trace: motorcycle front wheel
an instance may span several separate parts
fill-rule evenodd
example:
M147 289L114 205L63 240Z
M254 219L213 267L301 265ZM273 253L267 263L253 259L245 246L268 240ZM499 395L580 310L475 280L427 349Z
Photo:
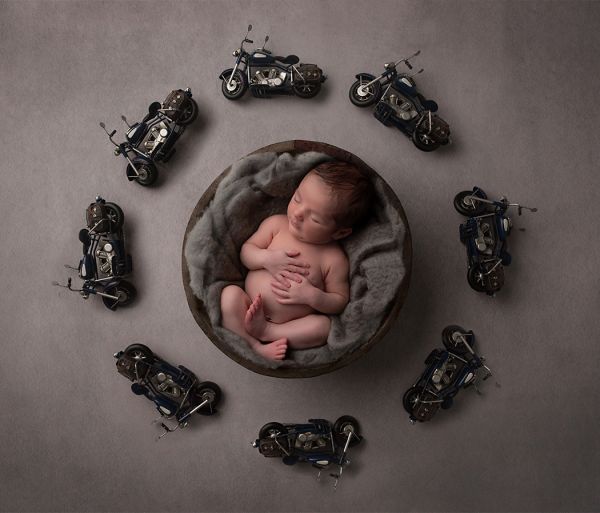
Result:
M336 420L333 427L333 432L336 439L337 443L343 446L346 442L348 435L351 432L357 435L350 438L349 446L351 447L355 446L361 442L360 433L360 428L358 422L353 416L345 415Z
M321 87L321 83L295 83L293 86L293 90L296 95L301 98L305 98L306 99L315 97L320 91Z
M202 415L211 415L215 413L217 404L221 401L222 393L220 387L215 383L207 381L199 384L195 394L195 402L196 400L198 405L205 401L209 401L206 405L198 410L196 413Z
M134 285L127 281L123 280L116 284L106 288L103 292L117 297L117 300L102 296L103 304L109 309L113 311L122 306L127 306L135 299L137 292Z
M154 163L150 162L138 163L136 161L137 176L129 163L128 165L127 172L127 176L131 177L138 182L141 186L149 186L153 185L156 181L158 177L158 171Z
M369 82L365 79L359 79L352 84L349 91L349 97L352 104L359 107L366 107L375 104L379 99L381 92L381 85L378 81L367 87L363 87L363 85Z
M439 147L440 143L436 141L424 132L420 130L416 130L412 135L412 140L415 146L422 151L427 152L433 151Z
M485 211L485 203L472 199L472 196L480 197L484 199L488 198L482 190L472 191L461 191L454 197L453 204L456 211L461 214L467 217L477 217Z
M451 351L458 355L463 355L467 353L468 349L462 342L460 335L464 336L468 344L473 348L474 344L474 340L470 332L457 325L449 325L442 332L442 341L447 350Z
M246 91L247 87L246 81L244 75L238 70L232 75L232 73L227 74L222 80L222 92L225 97L230 100L236 100L242 97Z

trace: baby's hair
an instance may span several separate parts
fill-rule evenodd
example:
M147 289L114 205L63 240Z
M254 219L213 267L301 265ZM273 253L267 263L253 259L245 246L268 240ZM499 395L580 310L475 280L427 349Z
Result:
M348 228L353 227L366 218L374 196L374 187L369 177L355 166L349 163L340 161L330 161L317 165L313 170L326 184L330 186L336 195L343 203L342 208L333 216L339 228ZM339 190L343 190L347 193L342 195Z

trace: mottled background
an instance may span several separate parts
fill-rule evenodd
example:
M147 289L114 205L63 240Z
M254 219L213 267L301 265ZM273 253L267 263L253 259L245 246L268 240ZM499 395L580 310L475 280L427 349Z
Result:
M598 94L600 87L600 3L579 1L280 1L0 2L1 141L0 230L1 277L0 509L4 511L446 511L591 511L600 509L600 444L598 436L599 289ZM407 302L391 331L372 351L344 369L309 380L283 380L256 375L223 356L196 325L185 300L180 268L181 246L187 221L202 192L223 169L251 151L271 143L297 138L323 141L352 151L379 172L401 199L410 221L414 247L413 275ZM111 314L96 297L87 302L50 282L67 278L66 262L76 266L81 250L76 234L84 222L84 210L97 193L123 206L139 297L135 306ZM398 131L379 124L370 112L352 107L346 94L356 72L380 72L384 62L419 50L423 51L415 64L426 69L417 79L422 92L440 103L440 115L450 122L455 144L431 155L420 152ZM135 341L146 343L163 357L220 384L227 396L217 417L197 417L192 427L156 442L153 404L130 393L128 382L115 371L113 353ZM475 186L540 209L514 219L516 228L510 240L514 263L506 272L506 286L494 299L475 293L467 286L465 252L458 238L459 215L451 208L454 193ZM190 86L200 106L200 119L180 140L175 158L163 167L159 186L148 190L124 179L123 159L115 157L98 121L123 131L120 114L137 121L152 100L162 100L171 89ZM424 369L423 359L440 341L441 328L455 322L473 330L495 376L482 385L483 396L464 390L451 410L440 412L431 423L411 426L401 404L402 395ZM357 447L336 493L326 474L319 483L311 466L288 467L259 455L249 444L266 421L300 422L312 417L334 418L352 414L361 421L366 443ZM233 64L232 54L250 21L257 44L267 32L275 54L294 53L321 66L329 76L322 94L310 102L292 97L228 102L220 93L219 73Z

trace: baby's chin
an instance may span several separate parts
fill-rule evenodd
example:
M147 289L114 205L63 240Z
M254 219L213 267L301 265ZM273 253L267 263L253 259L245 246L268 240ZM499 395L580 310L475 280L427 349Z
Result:
M288 230L293 237L299 240L304 241L304 240L301 233L299 229L288 219Z

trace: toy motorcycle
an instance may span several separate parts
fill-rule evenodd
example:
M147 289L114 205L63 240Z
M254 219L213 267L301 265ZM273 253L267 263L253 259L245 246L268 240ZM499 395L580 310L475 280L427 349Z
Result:
M309 462L319 470L318 479L322 470L332 464L338 466L338 474L329 474L335 478L335 487L340 479L344 467L351 462L346 456L348 448L359 444L363 438L359 432L359 425L356 419L350 416L342 416L332 425L329 421L322 419L309 419L307 424L283 424L275 422L268 423L261 428L257 439L251 445L266 457L282 457L284 464L292 465L300 461Z
M130 125L125 116L121 116L123 121L127 124L126 140L119 144L113 140L116 130L109 133L104 123L100 123L110 140L116 147L114 151L115 156L121 155L127 160L126 175L129 181L137 181L140 185L149 186L155 182L158 176L157 162L167 162L175 152L174 145L185 130L198 116L198 105L192 98L192 91L188 88L184 90L179 89L171 92L162 104L154 101L149 107L148 112L141 122Z
M408 389L403 398L403 406L408 413L411 423L422 422L430 420L440 408L447 409L452 406L454 397L461 389L473 385L479 394L476 384L477 375L481 368L485 369L484 381L493 374L484 363L485 359L474 352L475 337L472 331L467 331L459 326L452 325L446 327L442 333L442 339L445 349L434 349L429 355L425 361L427 368L415 385Z
M472 191L463 191L457 194L454 199L454 207L461 214L469 218L465 223L461 224L459 230L460 240L466 245L468 265L467 280L473 290L491 295L500 290L504 283L504 271L503 266L508 266L511 261L511 256L507 250L507 238L513 225L511 219L505 215L509 207L514 206L518 207L518 215L522 214L523 209L536 212L538 208L530 208L514 203L509 203L505 196L498 201L489 200L483 190L475 186Z
M299 59L296 55L280 56L273 56L271 51L266 49L265 45L270 38L266 35L263 47L250 52L244 50L244 43L254 44L247 36L253 27L249 24L248 31L239 48L233 51L233 55L236 59L235 66L225 70L218 76L222 81L221 88L223 95L230 100L236 100L242 97L248 88L255 97L267 98L274 94L294 94L302 98L312 98L318 94L322 84L327 78L316 64L299 63Z
M132 344L122 351L115 353L117 371L132 382L131 388L134 394L143 395L155 403L157 409L161 416L156 422L160 422L164 432L157 438L160 439L168 433L187 426L190 418L194 413L205 415L212 415L217 412L216 407L221 398L221 391L219 386L214 383L207 381L200 382L194 373L183 366L174 367L156 355L146 346L142 344ZM175 423L175 427L169 427L162 418Z
M384 63L385 71L377 77L368 73L360 73L356 75L357 80L351 86L349 92L350 102L359 107L365 107L377 104L374 113L375 118L386 126L395 126L413 141L415 146L421 150L427 152L435 150L441 145L447 145L450 141L450 131L448 123L434 113L439 109L435 101L426 99L418 90L412 77L422 72L423 68L412 75L398 72L397 67L402 61L411 71L413 67L409 61L421 52L417 52L411 56L395 62Z
M78 292L85 300L91 295L99 295L107 308L114 311L117 307L129 305L135 298L137 294L134 286L122 278L132 272L132 258L125 250L123 230L124 216L122 209L115 203L106 202L102 197L97 196L95 202L89 205L86 211L87 228L80 230L79 239L83 245L83 255L77 267L65 265L66 268L78 271L79 276L83 281L82 289L72 289L72 278L68 279L67 285L60 285L57 281L52 284Z

